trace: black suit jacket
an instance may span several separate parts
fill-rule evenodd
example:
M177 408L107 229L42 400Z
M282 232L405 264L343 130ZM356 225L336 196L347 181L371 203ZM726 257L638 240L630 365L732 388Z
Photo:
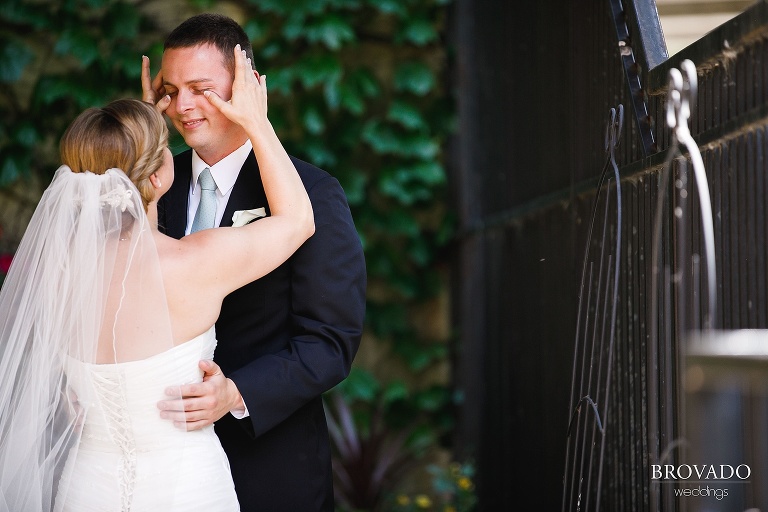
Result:
M332 511L334 507L329 442L321 395L346 377L360 342L365 306L366 275L362 247L353 223L345 195L337 180L321 169L292 157L313 205L316 229L314 234L287 262L264 277L234 292L225 298L216 327L218 343L214 358L225 374L235 382L249 410L250 418L239 420L228 414L216 423L216 431L229 458L237 492L243 511L289 512ZM159 226L170 236L182 238L187 221L187 205L191 174L191 150L174 157L175 180L171 188L159 202ZM220 225L231 226L233 212L261 207L269 209L255 157L252 151L237 178Z

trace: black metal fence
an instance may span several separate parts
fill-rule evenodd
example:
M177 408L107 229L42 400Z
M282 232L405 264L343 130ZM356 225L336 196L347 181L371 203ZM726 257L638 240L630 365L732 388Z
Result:
M659 50L646 47L654 37L638 37L649 2L625 2L622 7L629 38L619 46L615 11L608 0L509 3L458 1L455 12L460 127L452 176L462 228L457 247L455 316L458 329L456 385L463 398L457 440L464 454L476 458L480 471L478 487L483 510L509 510L517 504L535 504L540 510L572 509L563 505L566 441L582 262L597 180L605 160L604 135L609 109L621 103L628 110L616 156L622 178L622 210L619 288L610 400L605 421L606 444L600 504L602 510L685 510L686 502L674 498L672 488L651 480L651 463L660 459L675 462L680 431L681 363L679 345L688 331L705 325L707 307L699 203L694 193L684 198L679 191L695 192L685 158L673 160L661 233L659 273L651 267L660 174L672 136L664 121L668 71L687 58L697 65L699 86L690 127L704 158L713 205L717 268L717 310L715 328L768 328L768 176L768 2L758 1L744 13L666 61ZM741 493L731 507L766 507L766 495ZM626 69L636 73L642 91L630 97ZM635 99L644 102L649 117L634 118ZM591 243L611 248L615 230ZM652 132L654 146L649 152L642 120ZM626 45L634 51L635 65L625 66Z

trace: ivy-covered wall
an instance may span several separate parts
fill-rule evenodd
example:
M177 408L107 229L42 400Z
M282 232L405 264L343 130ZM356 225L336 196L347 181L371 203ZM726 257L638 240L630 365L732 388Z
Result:
M452 334L448 317L447 256L454 222L446 201L446 140L454 129L453 82L448 75L451 54L444 39L449 0L260 0L220 2L205 0L74 0L52 1L1 0L0 5L0 201L0 278L39 196L58 165L57 142L65 127L84 108L103 104L116 97L140 97L141 54L150 56L153 74L158 70L164 36L189 14L206 11L224 12L240 22L252 40L258 71L269 76L270 117L289 153L329 170L344 186L365 251L369 280L366 335L352 375L338 390L345 405L330 406L331 414L354 417L358 444L374 449L380 440L398 438L398 460L382 478L365 483L366 492L344 488L341 503L360 509L418 506L405 494L394 500L395 479L423 455L441 446L445 461L453 422L448 357ZM433 507L457 494L454 487L442 485L440 492L425 489ZM471 476L466 467L440 473L444 483ZM357 473L366 471L361 461L349 457L338 463ZM171 142L173 152L184 150L183 141L177 136ZM341 444L354 441L343 435L333 440ZM464 495L472 490L465 480Z

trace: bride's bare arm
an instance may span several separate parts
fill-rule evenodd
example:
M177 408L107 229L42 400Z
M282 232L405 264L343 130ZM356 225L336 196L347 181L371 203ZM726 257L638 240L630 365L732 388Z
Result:
M226 294L272 271L290 257L314 232L314 218L311 204L300 177L267 118L267 101L266 76L259 77L251 68L250 61L237 45L235 49L235 74L231 101L227 102L211 91L205 91L206 98L227 117L244 128L252 143L271 212L271 216L238 228L223 228L201 231L181 240L190 245L193 253L208 261L221 261L227 264L211 266L210 285Z

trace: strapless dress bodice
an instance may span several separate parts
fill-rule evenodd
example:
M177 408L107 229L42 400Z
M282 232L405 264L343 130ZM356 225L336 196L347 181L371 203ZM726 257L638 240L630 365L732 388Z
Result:
M190 341L142 360L112 364L88 364L69 358L66 363L68 385L75 394L84 414L80 441L70 454L59 487L55 510L68 511L141 511L158 510L189 511L239 511L227 459L212 426L190 432L175 427L172 421L161 418L157 403L170 397L165 395L166 388L202 381L202 373L197 364L202 359L212 359L216 343L214 327Z
M168 443L185 442L192 432L185 432L173 426L172 422L161 418L157 406L158 401L170 398L165 395L165 388L202 381L202 374L197 362L202 359L211 359L216 345L214 328L194 339L143 360L112 364L88 364L69 358L67 364L68 385L76 394L80 405L86 413L82 433L81 447L103 450L119 450L126 443L125 436L130 434L134 449L141 451L167 447Z

